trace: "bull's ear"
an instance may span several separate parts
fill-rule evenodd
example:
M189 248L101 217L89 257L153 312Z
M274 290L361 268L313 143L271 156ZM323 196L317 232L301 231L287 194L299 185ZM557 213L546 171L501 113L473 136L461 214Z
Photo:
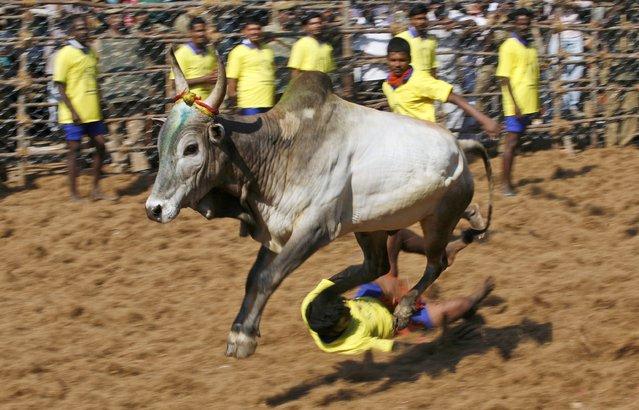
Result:
M210 123L207 128L207 134L209 141L213 144L217 146L221 145L225 137L226 133L224 127L220 124L214 123Z

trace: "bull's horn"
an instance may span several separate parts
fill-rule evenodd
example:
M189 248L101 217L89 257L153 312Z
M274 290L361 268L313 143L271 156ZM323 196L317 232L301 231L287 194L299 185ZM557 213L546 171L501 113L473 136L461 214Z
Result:
M218 78L213 90L210 95L206 98L205 103L207 104L216 110L218 110L222 103L224 99L226 90L226 77L225 68L221 56L220 56L216 49L217 65L217 72Z
M177 94L184 92L188 92L189 89L187 81L183 73L175 56L173 47L171 47L169 52L171 68L175 78L175 89Z

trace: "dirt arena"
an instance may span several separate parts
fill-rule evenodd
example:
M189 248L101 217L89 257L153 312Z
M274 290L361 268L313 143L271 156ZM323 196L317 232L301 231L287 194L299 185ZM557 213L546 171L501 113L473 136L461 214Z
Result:
M188 209L167 226L148 221L143 206L148 190L146 178L113 175L105 180L106 191L121 190L121 202L76 204L67 201L66 179L61 175L36 179L32 190L3 192L0 201L0 386L0 408L238 408L280 406L295 408L319 407L466 408L636 408L639 386L639 149L592 149L570 159L558 151L540 152L519 158L516 166L520 195L513 199L496 196L495 217L489 241L466 248L438 281L439 298L471 291L486 275L494 275L498 286L475 320L476 331L464 337L436 332L410 335L404 339L418 343L403 353L356 356L328 355L318 350L305 330L298 311L302 298L320 279L362 259L351 235L326 247L288 278L270 301L262 321L260 345L254 357L240 361L224 357L226 335L242 299L245 275L259 247L254 241L237 237L238 223L227 219L209 222ZM414 282L424 269L424 259L414 255L400 256L402 275ZM479 177L476 199L484 206L485 180ZM82 176L82 192L89 191L90 176ZM484 175L478 163L473 165L476 175Z

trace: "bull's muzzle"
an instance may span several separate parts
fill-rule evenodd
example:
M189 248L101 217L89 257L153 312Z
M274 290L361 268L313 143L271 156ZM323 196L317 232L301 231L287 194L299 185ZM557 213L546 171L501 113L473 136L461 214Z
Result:
M162 208L161 204L154 204L156 205L151 204L151 205L147 204L146 209L146 211L148 218L152 220L157 222L161 222L162 214Z

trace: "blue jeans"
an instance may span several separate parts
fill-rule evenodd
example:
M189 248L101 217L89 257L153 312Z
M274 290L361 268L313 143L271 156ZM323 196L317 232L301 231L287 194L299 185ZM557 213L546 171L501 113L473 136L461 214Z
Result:
M379 285L373 282L369 282L359 287L355 295L355 299L363 297L369 297L379 299L383 296L383 292ZM413 313L410 318L410 322L414 324L422 325L427 329L431 329L434 327L430 318L427 308L425 306L420 308Z

